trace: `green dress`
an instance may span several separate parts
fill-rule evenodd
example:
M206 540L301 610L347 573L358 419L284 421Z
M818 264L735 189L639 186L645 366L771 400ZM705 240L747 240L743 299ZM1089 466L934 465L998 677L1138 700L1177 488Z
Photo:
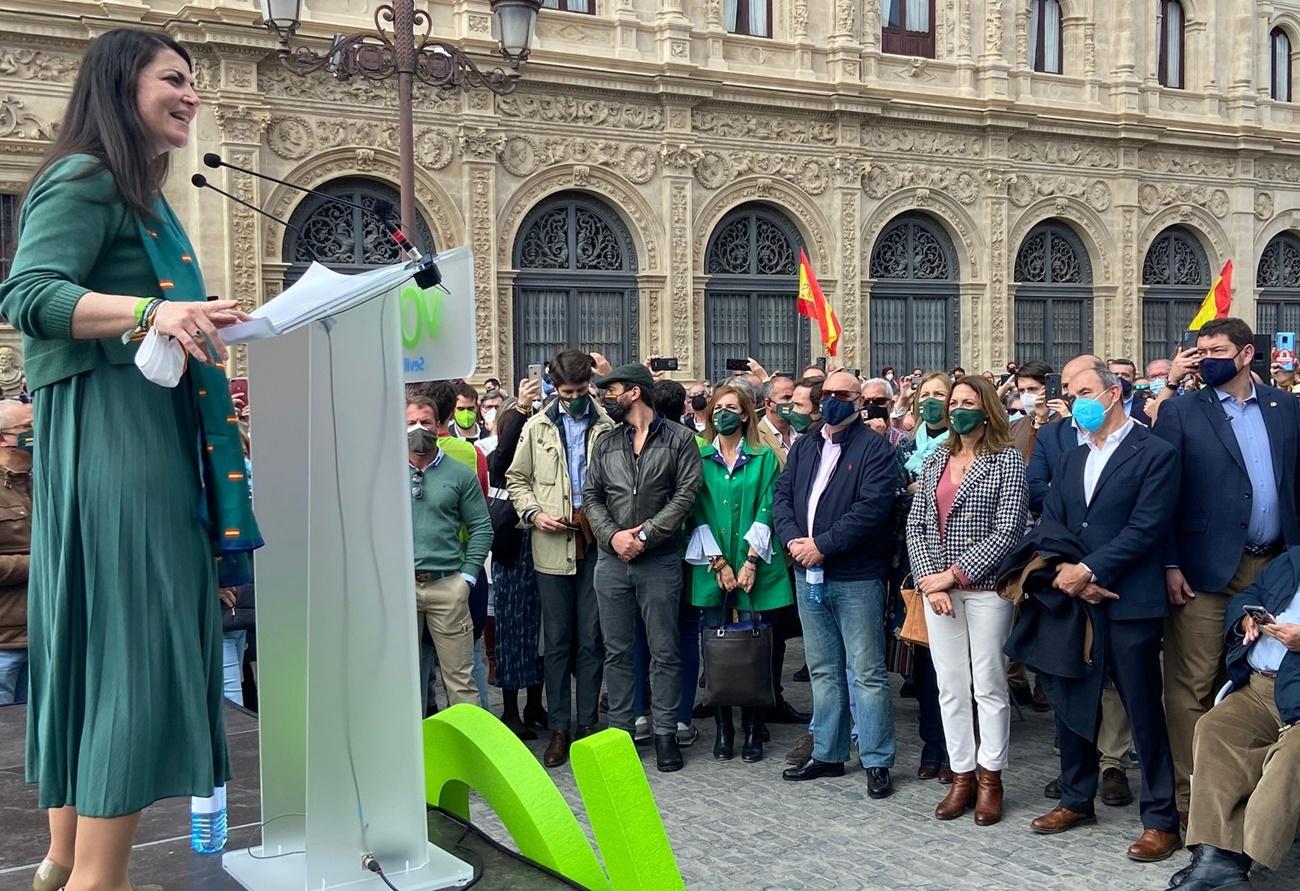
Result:
M29 700L26 760L27 781L38 783L40 808L74 805L83 817L112 817L133 813L161 798L207 794L230 777L222 713L222 629L212 545L199 519L203 509L198 414L189 373L174 390L152 384L133 366L131 349L113 341L72 341L70 328L75 301L87 291L145 296L163 296L131 214L122 203L107 171L76 179L87 159L74 157L57 164L33 189L23 210L13 271L0 288L0 312L24 333L34 410L33 527L29 599Z
M778 457L766 446L753 447L742 440L741 452L734 470L729 468L714 445L701 444L703 482L696 501L691 522L693 530L687 556L689 561L706 538L705 529L729 564L736 571L743 567L751 543L762 555L764 541L770 549L771 560L759 563L752 594L738 589L736 600L740 611L768 611L791 605L795 601L783 550L772 529L771 509L777 479L781 471ZM697 607L719 607L723 605L723 594L708 566L696 563L691 569L691 601Z

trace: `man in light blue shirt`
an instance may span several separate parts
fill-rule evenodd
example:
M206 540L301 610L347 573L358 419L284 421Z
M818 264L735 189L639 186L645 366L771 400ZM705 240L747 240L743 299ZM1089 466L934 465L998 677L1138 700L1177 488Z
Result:
M1214 391L1231 423L1231 428L1245 462L1252 489L1251 508L1246 540L1246 549L1263 553L1271 550L1281 537L1278 488L1274 471L1271 447L1268 432L1259 403L1257 392L1252 384L1250 395L1241 403L1230 393L1217 387Z

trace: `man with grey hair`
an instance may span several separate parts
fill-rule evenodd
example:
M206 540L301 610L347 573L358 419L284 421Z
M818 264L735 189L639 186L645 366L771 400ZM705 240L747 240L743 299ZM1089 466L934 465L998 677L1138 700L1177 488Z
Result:
M0 706L27 701L27 591L31 529L32 501L30 480L32 461L30 448L33 412L31 405L12 400L0 401L0 471L4 478L0 491L0 512L9 519L0 525Z
M793 409L793 396L796 383L791 376L779 372L769 378L763 385L763 412L758 431L760 441L774 451L782 468L784 468L788 451L799 434L790 426L789 416Z
M1120 379L1102 363L1077 361L1067 364L1063 384L1074 399L1072 414L1083 443L1062 455L1043 509L1044 524L1055 524L1071 533L1082 553L1080 560L1059 562L1053 583L1056 590L1084 602L1097 641L1091 655L1101 663L1084 674L1093 681L1069 683L1049 674L1044 683L1056 709L1060 749L1060 805L1030 824L1038 834L1056 834L1096 821L1094 803L1099 783L1098 731L1104 678L1112 678L1128 713L1143 776L1140 815L1145 831L1128 850L1129 859L1147 863L1166 859L1182 846L1174 797L1174 769L1163 705L1161 642L1169 605L1164 590L1163 541L1177 504L1180 460L1176 449L1125 414Z
M868 413L884 419L883 435L895 449L909 435L889 422L889 414L894 402L892 383L883 378L872 378L862 382L861 389L863 403L864 419L868 419Z

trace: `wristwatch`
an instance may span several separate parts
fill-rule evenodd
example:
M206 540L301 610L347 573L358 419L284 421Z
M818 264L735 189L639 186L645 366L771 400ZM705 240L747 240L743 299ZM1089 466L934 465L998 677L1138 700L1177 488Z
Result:
M643 529L638 532L637 539L644 543L648 541L648 537L644 529Z
M748 555L745 562L751 565L756 569L760 566L761 560L757 555Z

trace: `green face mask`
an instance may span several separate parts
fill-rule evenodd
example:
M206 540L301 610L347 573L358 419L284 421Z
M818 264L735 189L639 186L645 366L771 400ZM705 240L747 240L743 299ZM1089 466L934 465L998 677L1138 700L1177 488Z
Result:
M943 415L943 401L936 397L931 397L926 399L921 403L920 412L923 421L930 425L935 425L941 422Z
M456 425L462 429L469 429L475 426L477 419L477 413L475 409L459 409L454 412L454 418Z
M986 413L979 409L958 408L950 410L950 428L959 435L965 435L972 432L986 421Z
M814 421L812 415L800 413L792 410L787 415L787 420L793 430L799 433L803 433L807 431Z
M726 409L719 409L714 412L713 417L713 424L718 433L725 436L733 434L741 427L742 419L739 413Z
M562 407L567 413L574 417L581 417L587 413L590 399L589 394L581 394L570 399L566 399L562 397L559 400Z

